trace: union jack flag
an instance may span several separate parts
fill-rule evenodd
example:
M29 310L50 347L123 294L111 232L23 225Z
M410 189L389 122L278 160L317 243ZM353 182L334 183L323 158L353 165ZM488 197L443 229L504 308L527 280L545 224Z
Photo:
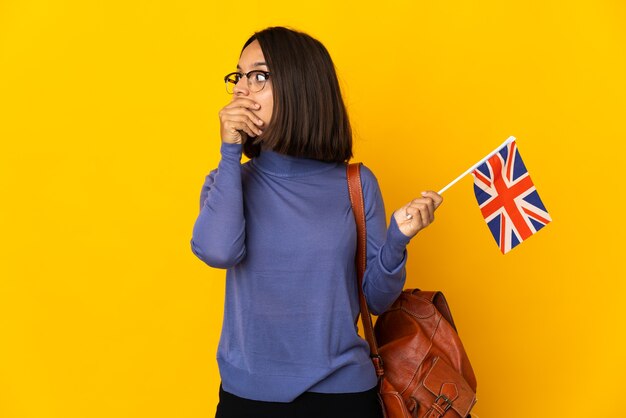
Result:
M506 253L549 223L551 219L542 202L523 162L514 140L505 146L472 172L474 179L474 191L483 216L503 254Z

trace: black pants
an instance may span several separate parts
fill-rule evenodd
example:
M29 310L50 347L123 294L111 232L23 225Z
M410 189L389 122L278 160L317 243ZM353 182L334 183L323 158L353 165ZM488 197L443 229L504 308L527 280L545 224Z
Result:
M353 418L383 418L381 406L378 400L376 387L366 392L334 394L329 394L306 392L290 403L268 402L250 400L238 397L223 390L220 385L219 403L217 409L216 418Z

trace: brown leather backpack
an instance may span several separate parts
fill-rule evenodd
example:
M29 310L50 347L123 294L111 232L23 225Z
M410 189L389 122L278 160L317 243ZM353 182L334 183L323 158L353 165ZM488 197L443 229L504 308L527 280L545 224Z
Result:
M357 225L357 269L361 316L365 335L370 347L372 360L379 378L379 394L385 416L389 418L467 418L476 401L476 379L467 355L459 338L447 302L441 292L423 292L418 289L405 290L388 310L380 315L374 328L362 288L362 282L366 264L366 239L365 216L359 164L349 164L347 173L350 198Z

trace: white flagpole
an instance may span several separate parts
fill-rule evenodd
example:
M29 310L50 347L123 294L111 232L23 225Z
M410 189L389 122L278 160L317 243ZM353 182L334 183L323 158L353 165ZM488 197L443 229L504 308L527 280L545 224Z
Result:
M511 136L498 147L477 163L471 167L451 182L438 192L438 194L442 194L448 189L460 180L465 176L470 173L486 161L500 150L505 146L516 139L514 136Z

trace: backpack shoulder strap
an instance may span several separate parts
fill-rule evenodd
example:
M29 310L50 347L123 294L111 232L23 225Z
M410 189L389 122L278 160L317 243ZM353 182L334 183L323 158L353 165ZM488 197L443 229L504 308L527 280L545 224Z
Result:
M355 218L357 229L357 242L356 263L358 286L361 320L363 325L365 337L370 347L370 355L374 364L378 376L382 376L384 372L381 358L379 354L378 349L373 330L373 323L363 291L363 277L365 272L367 259L366 252L367 239L364 202L360 172L361 163L355 163L347 165L347 175L348 189L352 208Z

